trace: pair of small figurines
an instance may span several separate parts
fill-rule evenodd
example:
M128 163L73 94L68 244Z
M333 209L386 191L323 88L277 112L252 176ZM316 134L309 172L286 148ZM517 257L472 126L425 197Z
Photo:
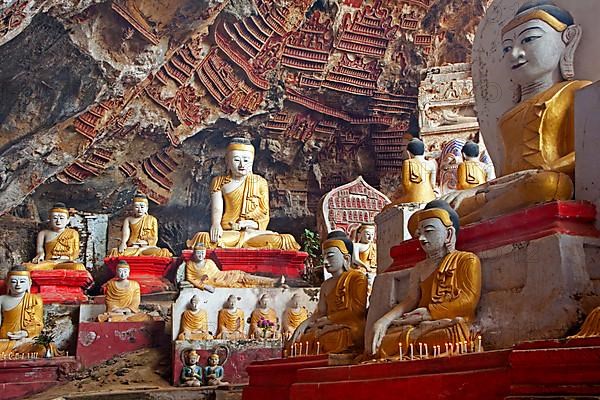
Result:
M182 386L196 387L203 386L214 386L227 385L228 383L223 381L224 373L224 369L222 365L220 365L220 357L215 351L208 357L207 362L208 364L204 367L198 364L200 357L196 350L183 351L183 360L184 364L182 369L180 382Z

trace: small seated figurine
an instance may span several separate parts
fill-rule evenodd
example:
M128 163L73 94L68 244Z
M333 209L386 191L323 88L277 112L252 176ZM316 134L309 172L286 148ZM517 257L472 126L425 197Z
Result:
M257 308L252 312L250 322L248 337L252 339L277 339L280 337L279 328L279 319L275 310L269 307L269 298L267 294L262 294L259 299Z
M292 342L308 343L308 350L302 350L309 354L324 353L362 352L364 342L364 331L366 319L367 289L368 284L366 276L361 272L351 268L353 249L353 244L346 236L337 235L324 241L322 245L324 259L322 264L332 276L321 285L317 309L313 315L298 326L292 337Z
M223 309L220 310L218 316L218 323L216 339L238 340L247 338L244 332L245 324L244 312L241 309L237 308L237 301L240 299L233 295L230 295L224 305Z
M202 386L203 382L203 368L197 364L200 358L195 349L183 353L183 367L181 373L180 382L182 386L195 387Z
M502 28L503 61L510 80L516 87L516 104L501 117L498 123L504 150L504 157L499 163L501 170L500 177L475 187L450 193L443 197L457 210L462 225L498 216L545 202L571 199L574 191L573 182L575 163L574 140L574 104L575 92L591 82L574 80L574 55L582 34L581 27L575 23L571 13L550 2L537 0L527 2L518 9L515 17Z
M280 279L276 279L265 277L255 276L239 270L221 271L216 265L213 260L206 259L206 249L203 243L199 243L194 246L194 252L191 260L185 262L185 278L192 286L202 290L213 292L215 287L239 288L252 287L274 287L283 285L285 281L283 275Z
M219 355L215 352L209 356L208 360L208 365L204 369L205 385L212 386L226 385L229 383L222 381L224 375L224 369L220 364L220 359Z
M377 271L377 250L375 242L375 226L371 224L361 224L357 231L357 234L359 242L354 244L354 253L353 262L362 272L366 274L369 282L369 288L371 286Z
M462 149L463 162L458 165L457 174L457 189L461 190L475 187L495 178L493 168L491 168L479 160L479 145L472 141L467 141L464 145Z
M6 281L8 294L0 296L0 354L7 355L13 353L35 353L44 356L44 346L34 344L33 339L42 332L44 326L43 319L44 311L41 295L29 293L31 283L30 274L26 267L19 265L14 267L8 272Z
M207 311L200 309L200 299L198 295L194 295L190 300L190 308L184 311L181 318L181 322L180 333L177 340L212 340L213 336L208 332L208 320Z
M86 270L84 265L75 261L79 256L80 250L79 234L77 230L70 228L66 228L69 221L69 213L64 203L55 203L49 212L49 217L50 229L44 229L38 233L36 245L36 257L29 263L22 264L30 271L37 270L51 270L55 269L78 270Z
M379 319L374 325L366 341L367 351L381 358L398 355L400 343L406 352L410 345L419 342L433 346L438 345L444 348L445 343L470 341L470 326L474 319L481 292L481 270L479 258L475 254L454 250L459 228L458 214L443 201L437 200L429 203L425 208L413 214L409 220L408 227L412 236L418 238L428 258L416 264L410 273L408 293L405 298Z
M425 147L423 142L413 137L407 145L408 159L403 161L402 170L402 192L398 191L395 195L391 205L396 205L406 203L426 203L436 198L435 192L437 168L435 162L431 162L425 159Z
M226 160L228 171L227 175L214 177L211 184L211 225L210 232L200 232L187 242L188 247L192 248L198 243L203 243L206 247L297 250L301 249L293 236L288 234L279 234L275 232L266 230L270 219L268 183L263 177L253 174L252 169L254 157L254 148L248 139L234 138L227 147Z
M98 316L98 322L121 322L123 321L136 322L148 321L152 319L148 314L139 311L139 307L141 300L141 296L139 283L129 279L130 268L128 262L121 260L118 264L116 270L116 277L108 281L105 288L105 294L106 312Z
M171 257L172 253L167 249L162 249L156 246L158 239L158 222L156 218L148 214L148 199L143 193L137 193L133 200L133 206L134 216L125 218L122 229L121 243L117 249L111 249L110 257L127 256L146 256Z
M285 311L283 315L282 322L282 333L285 338L291 337L294 332L298 326L308 318L308 311L306 307L300 305L300 298L298 294L294 294L290 300L289 307Z

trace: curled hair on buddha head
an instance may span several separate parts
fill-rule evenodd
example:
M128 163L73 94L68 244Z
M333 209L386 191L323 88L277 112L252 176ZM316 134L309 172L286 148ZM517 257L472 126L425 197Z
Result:
M457 213L446 201L438 199L439 200L433 200L425 205L424 210L436 208L442 209L448 212L452 225L455 229L456 235L458 234L460 227L459 217Z
M479 155L479 145L476 143L470 140L468 140L464 145L462 148L462 153L467 156L470 157L478 157Z
M423 142L420 139L414 138L409 141L409 142L407 146L407 151L411 153L414 156L419 156L424 155L425 151L425 147Z
M24 265L18 264L10 268L10 269L7 274L7 279L11 276L13 275L18 276L25 276L30 277L30 272Z
M232 138L227 147L227 151L239 150L242 151L250 151L253 155L255 151L254 147L249 139L242 137L234 137L236 138Z
M531 0L522 5L517 11L516 16L533 11L537 10L541 10L546 12L568 26L573 25L574 23L574 19L570 12L558 6L551 1L543 0Z

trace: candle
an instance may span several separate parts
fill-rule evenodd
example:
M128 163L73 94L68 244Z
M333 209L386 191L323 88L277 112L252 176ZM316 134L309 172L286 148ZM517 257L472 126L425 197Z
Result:
M432 346L432 357L434 357L435 359L436 355L437 346L433 345L435 346Z
M472 353L474 352L475 344L472 340L470 343L470 352Z
M425 352L425 357L428 358L429 356L428 351L428 347L427 343L424 344Z
M316 354L319 355L320 353L320 343L321 342L317 341L317 349Z
M301 356L302 356L303 343L301 341L299 344L299 350L298 355Z
M449 346L447 342L445 344L445 352L448 356L449 354Z
M441 355L441 345L438 345L437 348L437 352L439 358Z
M410 347L410 359L413 360L414 354L414 346L411 342Z
M462 342L464 343L464 353L468 353L468 342L466 341Z
M288 351L284 349L283 354L283 358L287 358L288 356Z
M482 352L482 338L480 334L477 338L478 340L478 345L477 350L478 352Z
M423 356L423 343L419 342L418 345L419 343L419 357L422 358Z
M398 344L399 348L399 357L401 361L403 358L403 356L402 343L400 343Z
M307 341L305 342L306 346L306 350L305 355L308 356L309 354L309 342Z

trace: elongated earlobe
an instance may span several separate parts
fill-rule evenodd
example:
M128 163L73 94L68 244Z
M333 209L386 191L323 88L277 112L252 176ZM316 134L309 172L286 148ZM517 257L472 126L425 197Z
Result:
M566 48L560 60L559 65L562 77L566 80L573 80L575 75L574 68L574 60L575 52L581 39L582 33L582 28L578 25L570 25L562 34L562 38L566 46Z

